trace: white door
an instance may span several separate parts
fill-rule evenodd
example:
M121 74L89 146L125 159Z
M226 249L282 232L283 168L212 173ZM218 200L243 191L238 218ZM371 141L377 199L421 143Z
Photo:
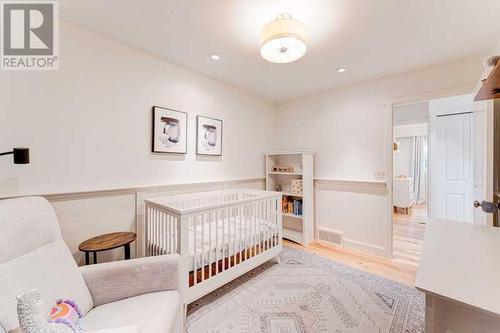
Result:
M472 148L473 154L473 200L480 203L483 201L492 201L493 197L493 105L493 101L482 101L474 103ZM473 220L475 224L488 225L493 225L493 214L486 213L479 207L473 210Z
M434 115L431 121L433 123L431 143L431 216L435 218L473 223L472 168L472 123L473 113L468 112Z

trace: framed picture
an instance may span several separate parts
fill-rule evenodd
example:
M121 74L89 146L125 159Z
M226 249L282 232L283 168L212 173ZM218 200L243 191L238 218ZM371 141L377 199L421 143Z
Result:
M153 106L153 123L152 152L161 153L166 153L187 154L187 113L157 106Z
M222 120L201 116L197 116L197 148L196 153L199 155L203 155L222 156Z

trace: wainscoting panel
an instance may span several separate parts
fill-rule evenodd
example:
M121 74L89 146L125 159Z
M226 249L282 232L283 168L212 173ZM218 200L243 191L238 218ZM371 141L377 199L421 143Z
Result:
M80 192L49 194L44 195L53 205L60 222L63 236L78 263L83 265L83 255L78 249L79 243L91 237L105 233L119 231L136 231L144 226L144 199L166 195L233 188L242 188L265 189L265 178L248 178L235 180L178 184L143 186ZM315 235L318 240L318 228L333 230L342 234L343 247L385 257L387 244L385 223L386 217L385 204L387 190L385 182L375 181L363 181L315 179ZM117 249L99 254L99 262L123 259L123 249ZM143 240L138 239L132 248L132 256L142 256Z
M80 192L51 194L44 195L52 204L58 217L63 236L77 262L83 264L83 253L78 250L79 243L91 237L110 232L125 231L136 231L138 226L142 226L144 222L144 198L174 194L225 189L226 188L242 188L265 189L265 178L249 178L234 180L164 185L143 186ZM98 254L99 263L123 259L123 249L120 248ZM132 257L141 255L142 240L137 240L132 247Z
M385 182L378 181L333 180L327 179L315 179L315 218L316 230L323 229L335 230L343 235L343 247L379 256L387 256L387 245L391 240L386 239L386 213L387 187Z

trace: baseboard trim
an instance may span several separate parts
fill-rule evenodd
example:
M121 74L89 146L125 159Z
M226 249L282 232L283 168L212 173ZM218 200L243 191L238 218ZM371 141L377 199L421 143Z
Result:
M345 248L356 251L362 252L380 257L382 257L387 258L388 256L386 248L378 246L373 245L366 243L344 238L344 248Z

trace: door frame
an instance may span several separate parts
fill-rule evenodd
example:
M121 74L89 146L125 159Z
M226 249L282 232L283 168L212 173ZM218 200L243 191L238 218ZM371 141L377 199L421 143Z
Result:
M470 85L464 85L455 87L412 95L389 99L384 102L383 104L386 126L386 165L385 169L387 193L386 198L386 215L385 219L386 229L386 243L385 258L393 258L393 188L393 137L394 133L393 122L393 109L396 105L416 103L428 101L433 99L449 97L466 94L470 94L474 92ZM429 169L428 176L430 180L430 171Z

